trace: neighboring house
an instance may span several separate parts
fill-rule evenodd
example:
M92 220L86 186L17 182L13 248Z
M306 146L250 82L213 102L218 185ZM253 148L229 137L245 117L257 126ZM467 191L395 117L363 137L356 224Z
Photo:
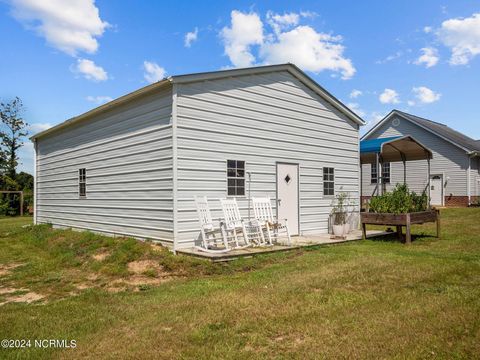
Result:
M295 66L287 64L169 77L76 117L32 137L36 151L35 222L155 240L173 248L191 247L198 238L199 228L194 196L208 196L216 220L221 217L218 198L237 196L243 216L248 217L248 196L270 196L280 219L288 218L291 234L327 233L332 200L336 192L347 191L356 202L355 211L358 211L359 192L359 127L364 123L360 118Z
M467 206L472 203L480 200L480 141L472 139L452 129L445 125L397 110L393 110L374 127L363 136L362 140L405 135L410 135L432 151L433 155L431 162L431 204L439 206ZM407 162L407 183L412 190L419 192L426 190L428 185L428 166L426 161ZM375 189L377 181L376 167L366 163L362 167L362 197L369 198ZM388 191L398 183L403 183L403 163L384 164L384 181Z

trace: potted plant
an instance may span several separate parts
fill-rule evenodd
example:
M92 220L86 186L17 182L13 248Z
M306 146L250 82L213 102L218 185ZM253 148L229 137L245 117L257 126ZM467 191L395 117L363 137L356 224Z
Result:
M348 221L347 223L348 215L349 197L347 193L343 192L337 194L332 204L332 211L331 211L333 223L333 232L335 236L343 237L350 231L350 227Z

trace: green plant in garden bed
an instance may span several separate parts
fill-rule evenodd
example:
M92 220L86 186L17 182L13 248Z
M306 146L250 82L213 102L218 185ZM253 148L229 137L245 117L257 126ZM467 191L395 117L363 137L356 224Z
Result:
M382 213L403 214L404 213L426 211L428 207L428 198L425 192L420 195L410 191L407 185L403 184L397 184L393 191L380 196L374 197L370 200L369 208L369 212Z

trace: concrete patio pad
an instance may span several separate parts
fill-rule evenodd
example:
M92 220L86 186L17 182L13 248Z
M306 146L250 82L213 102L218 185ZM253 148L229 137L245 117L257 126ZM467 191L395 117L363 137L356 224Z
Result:
M176 251L177 253L207 259L215 262L232 260L241 257L248 257L263 254L282 251L288 251L311 246L337 244L351 241L362 240L362 234L361 230L354 230L347 235L346 239L332 239L332 235L328 234L324 234L305 236L300 236L292 237L292 245L289 246L278 244L271 246L267 246L251 247L242 249L238 249L225 253L211 253L202 251L196 248L190 248L180 249ZM388 234L388 232L377 230L367 230L367 238L371 238Z

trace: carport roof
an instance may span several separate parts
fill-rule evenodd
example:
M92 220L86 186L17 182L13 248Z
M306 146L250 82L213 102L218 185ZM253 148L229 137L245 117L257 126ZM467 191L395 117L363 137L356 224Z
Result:
M430 159L432 158L432 152L426 147L412 137L410 136L398 136L394 137L391 137L368 140L362 140L360 143L360 151L361 163L376 163L376 155L379 154L382 162L389 162L406 161Z

